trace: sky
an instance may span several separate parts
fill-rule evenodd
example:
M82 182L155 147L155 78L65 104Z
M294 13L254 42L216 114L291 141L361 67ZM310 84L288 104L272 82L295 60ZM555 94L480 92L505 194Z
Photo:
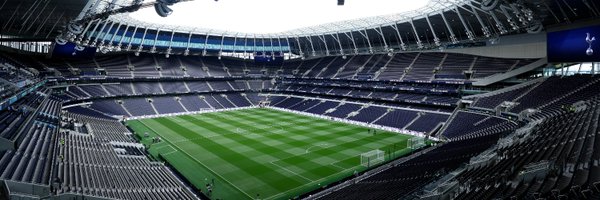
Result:
M345 6L337 6L337 0L221 0L217 1L211 0L194 0L196 1L178 3L172 6L173 14L165 18L158 16L153 7L143 9L131 14L132 18L142 21L180 26L186 26L253 34L279 33L295 29L328 23L383 15L396 14L421 8L427 5L430 0L345 0Z

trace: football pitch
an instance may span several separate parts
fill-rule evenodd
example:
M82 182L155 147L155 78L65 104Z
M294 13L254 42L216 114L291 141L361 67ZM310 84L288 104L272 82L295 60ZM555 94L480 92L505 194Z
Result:
M212 199L287 199L295 197L351 176L356 172L367 170L366 166L361 165L361 154L378 149L385 152L385 160L388 161L410 153L411 149L407 147L407 140L413 136L377 130L376 135L369 128L271 109L255 108L239 110L128 121L128 125L146 146L154 159L169 163L190 183ZM211 185L212 193L207 193L207 184ZM155 141L157 136L161 141Z

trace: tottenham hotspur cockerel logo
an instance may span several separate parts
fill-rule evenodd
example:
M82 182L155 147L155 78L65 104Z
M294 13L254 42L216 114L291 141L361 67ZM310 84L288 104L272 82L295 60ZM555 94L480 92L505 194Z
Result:
M587 51L586 49L586 53L588 56L592 56L594 52L592 47L592 43L595 41L595 37L591 37L590 33L587 33L586 41L589 45Z

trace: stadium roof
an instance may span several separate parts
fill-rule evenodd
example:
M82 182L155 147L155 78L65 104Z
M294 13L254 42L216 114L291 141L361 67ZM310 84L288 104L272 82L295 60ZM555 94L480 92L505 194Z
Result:
M160 27L159 29L185 32L208 33L212 35L230 35L301 36L345 32L379 27L409 20L413 18L420 18L430 13L436 13L458 5L466 4L466 0L425 0L409 1L387 0L375 0L347 1L345 6L337 6L336 1L312 0L295 1L289 0L257 0L253 1L241 0L213 1L197 1L182 2L172 6L173 14L165 18L158 16L152 7L145 8L133 13L127 13L110 16L116 21L124 22L130 25Z
M345 6L337 6L335 0L304 0L300 1L282 0L224 0L217 2L209 0L182 0L169 8L175 11L166 18L159 18L155 8L165 17L166 4L156 4L156 0L90 0L86 1L66 0L6 0L0 4L0 26L2 30L0 41L47 41L51 39L60 44L70 42L77 44L77 49L97 46L105 52L125 50L139 52L143 51L173 54L228 52L281 52L304 56L388 53L404 51L446 48L455 48L477 42L495 41L498 36L523 33L541 33L546 27L569 24L577 21L598 18L597 6L587 0L559 1L545 0L510 1L496 0L397 0L386 2L382 0L348 0Z

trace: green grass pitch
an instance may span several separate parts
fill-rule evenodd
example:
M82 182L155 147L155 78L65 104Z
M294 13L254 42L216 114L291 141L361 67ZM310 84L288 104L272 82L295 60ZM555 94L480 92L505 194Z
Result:
M410 153L410 149L406 148L407 140L413 136L394 133L378 130L376 135L368 132L368 128L270 109L260 109L256 108L192 115L178 116L127 121L128 125L148 148L150 153L155 159L168 162L194 186L206 194L206 184L213 184L212 199L284 199L293 198L353 175L355 171L360 172L368 169L360 164L360 154L377 149L385 151L386 161ZM161 142L153 143L151 139L157 136L161 138ZM145 133L149 133L149 137L145 137Z

